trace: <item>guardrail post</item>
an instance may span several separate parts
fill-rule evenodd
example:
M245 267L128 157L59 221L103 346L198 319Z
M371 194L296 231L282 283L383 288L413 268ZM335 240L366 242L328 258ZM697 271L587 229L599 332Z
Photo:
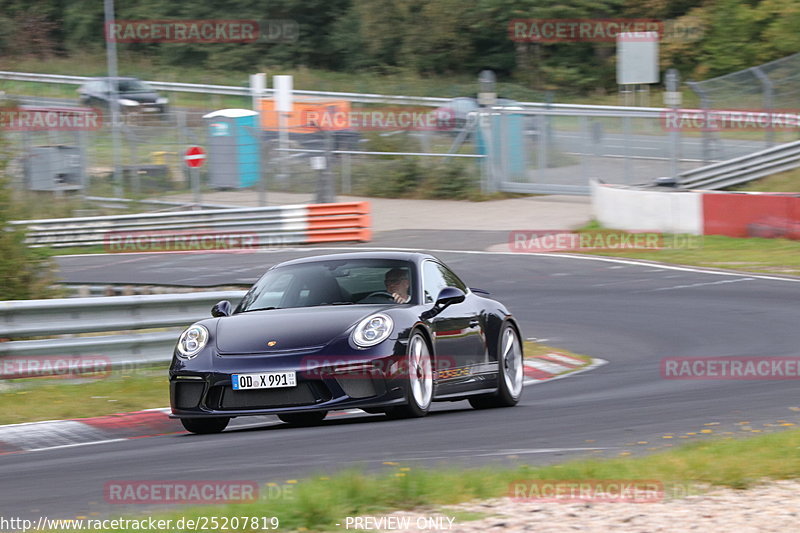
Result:
M762 96L762 103L764 110L771 110L773 106L774 85L771 79L758 67L752 67L751 70L761 83L763 91ZM765 139L766 149L774 145L774 130L771 126L766 128Z
M710 109L711 104L707 92L696 82L691 82L687 81L686 84L700 97L701 107L707 114ZM711 136L711 132L705 127L702 134L703 141L702 148L703 153L702 157L704 164L709 164L711 157L711 145L712 141Z
M631 141L631 125L629 117L623 117L623 142L624 172L624 180L626 184L630 184L632 180L631 173L630 147Z

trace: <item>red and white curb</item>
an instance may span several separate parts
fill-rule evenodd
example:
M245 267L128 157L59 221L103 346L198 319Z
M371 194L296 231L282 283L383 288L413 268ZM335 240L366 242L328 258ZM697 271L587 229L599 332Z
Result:
M524 359L524 385L533 385L566 377L591 370L600 366L607 364L606 360L593 357L590 363L582 359L558 352L553 352L543 355Z
M184 431L179 420L168 419L169 408L161 408L135 412L80 419L35 422L0 426L0 454L28 451L37 451L119 441L134 438L154 436Z
M15 424L0 426L0 454L47 450L121 441L129 439L180 433L185 432L179 420L169 418L169 407L80 419L47 421ZM594 358L591 363L561 353L551 353L526 359L524 369L525 378L524 385L532 385L573 375L606 364L604 360ZM330 413L329 417L352 415L364 415L360 408ZM235 425L234 429L265 425L264 420L254 424Z

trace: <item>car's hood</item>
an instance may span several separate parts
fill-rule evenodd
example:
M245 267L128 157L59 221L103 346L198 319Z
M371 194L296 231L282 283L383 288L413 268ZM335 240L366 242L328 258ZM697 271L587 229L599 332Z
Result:
M305 308L276 309L243 313L219 319L216 335L216 343L218 351L225 354L276 353L324 346L337 337L343 334L352 326L366 316L386 309L386 305L354 305L350 306L328 306Z

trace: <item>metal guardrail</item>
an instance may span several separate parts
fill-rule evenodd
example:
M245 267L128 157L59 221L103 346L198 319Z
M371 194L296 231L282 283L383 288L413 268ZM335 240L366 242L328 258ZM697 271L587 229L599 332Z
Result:
M518 102L513 105L527 109L534 109L561 115L606 116L617 116L621 114L635 118L658 118L665 109L652 107L607 106L578 104L552 104L540 102ZM313 91L307 90L294 90L293 93L297 95L333 99L346 99L354 102L439 107L449 102L452 98L396 95L388 95L368 93ZM249 87L245 87L171 82L147 81L146 83L159 90L175 92L185 92L207 94L245 96L250 97L252 93ZM0 71L0 79L35 82L80 85L93 78L88 77L30 73L9 71ZM266 89L262 95L271 97L274 93L274 89Z
M32 247L51 246L55 248L102 245L108 247L110 252L140 251L176 251L208 248L208 243L196 242L196 246L204 244L202 248L187 248L190 239L227 239L227 244L221 242L211 248L252 248L266 245L345 241L367 241L371 238L370 230L369 205L366 201L328 204L305 204L270 207L213 209L189 211L12 221L11 224L27 227L26 243ZM141 242L150 240L143 249Z
M190 208L203 209L224 209L233 208L233 206L218 204L198 204L183 202L174 202L162 200L134 200L125 198L103 197L87 196L83 199L94 203L101 207L112 209L124 209L133 206L141 205L150 207L168 209Z
M67 358L86 356L99 356L110 360L112 367L149 362L165 362L169 360L181 329L198 320L209 317L211 307L220 300L230 300L235 304L246 291L215 291L183 294L126 296L38 300L0 301L0 337L9 338L51 337L46 339L15 340L0 343L0 364L8 357L18 358L53 355ZM112 335L91 335L92 333L116 332Z
M686 171L679 175L679 184L682 188L717 190L749 182L776 173L800 167L800 140L773 147L754 153Z

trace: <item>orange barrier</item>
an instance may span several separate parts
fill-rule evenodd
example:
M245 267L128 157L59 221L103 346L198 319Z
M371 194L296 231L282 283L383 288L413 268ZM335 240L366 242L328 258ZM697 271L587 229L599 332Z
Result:
M319 133L319 128L311 123L319 120L326 113L350 115L350 102L345 100L333 100L309 98L299 99L295 98L292 112L286 114L286 127L290 133ZM277 131L280 125L279 114L275 109L275 101L271 99L260 99L259 105L261 128L266 131ZM346 126L326 126L325 130L346 130Z
M370 204L366 202L345 202L343 203L319 204L310 204L306 206L308 214L307 243L313 243L352 241L367 242L372 239L371 229Z

